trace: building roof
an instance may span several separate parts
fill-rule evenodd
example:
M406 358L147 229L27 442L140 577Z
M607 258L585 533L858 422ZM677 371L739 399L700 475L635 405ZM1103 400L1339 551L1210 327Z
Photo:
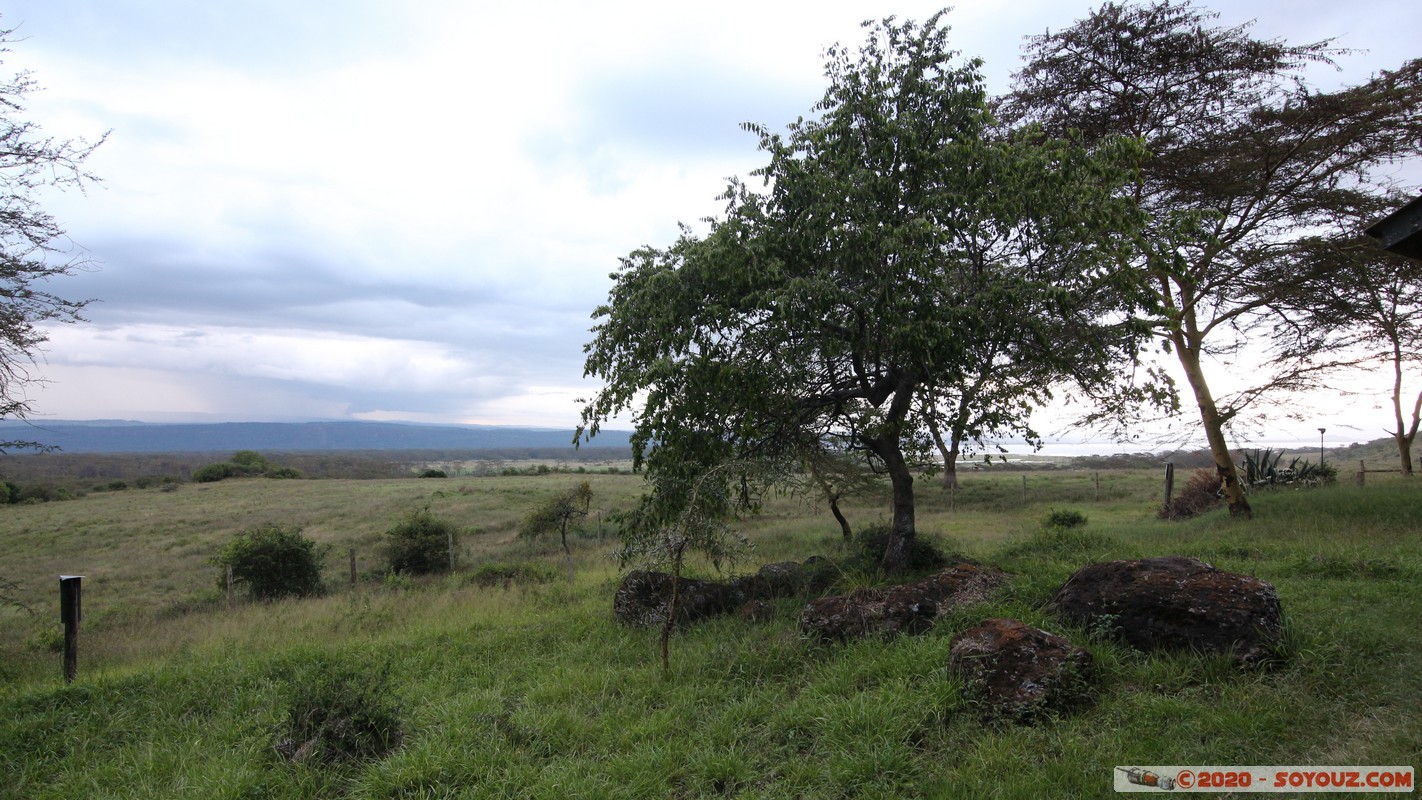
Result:
M1366 234L1380 241L1384 248L1393 252L1416 259L1422 259L1422 195L1365 230Z

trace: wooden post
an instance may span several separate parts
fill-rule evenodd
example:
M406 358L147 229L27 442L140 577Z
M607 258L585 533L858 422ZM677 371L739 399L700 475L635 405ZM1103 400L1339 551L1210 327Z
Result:
M1171 512L1171 507L1173 495L1174 471L1174 467L1173 462L1166 462L1165 490L1165 496L1164 507L1167 517Z
M456 569L455 549L453 532L452 528L447 531L448 554L449 570L452 572Z
M65 630L63 676L66 683L73 682L77 676L78 638L80 622L82 618L81 605L81 586L82 576L60 575L60 595L61 617Z
M1028 497L1027 485L1028 483L1027 476L1024 474L1022 477L1022 499L1025 505L1026 501L1027 503Z
M1360 460L1359 465L1359 470L1357 474L1357 485L1361 487L1365 485L1366 465L1364 460Z
M1095 499L1098 503L1100 500L1100 479L1099 472L1095 472L1093 476L1095 487Z
M234 581L233 568L232 564L227 564L225 568L225 580L226 600L229 605L233 604L234 596Z
M351 587L354 588L357 584L357 572L356 549L353 547L349 549L349 574Z

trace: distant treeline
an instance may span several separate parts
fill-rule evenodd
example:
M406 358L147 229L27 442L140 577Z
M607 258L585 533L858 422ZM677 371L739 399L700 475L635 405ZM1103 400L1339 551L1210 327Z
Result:
M434 462L480 461L499 466L504 462L538 462L580 464L631 460L631 451L626 448L526 448L467 450L397 450L298 452L264 452L283 466L294 468L307 478L371 479L413 477L420 466ZM197 469L231 458L231 451L158 453L16 453L0 455L0 478L22 484L45 481L83 487L89 483L143 478L189 480Z

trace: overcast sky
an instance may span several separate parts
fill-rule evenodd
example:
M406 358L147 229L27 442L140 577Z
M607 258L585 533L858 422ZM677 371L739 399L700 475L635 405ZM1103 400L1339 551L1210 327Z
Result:
M922 21L940 6L922 2L523 2L331 0L0 0L0 25L15 29L3 70L29 69L45 90L31 97L25 114L59 138L111 136L88 163L104 182L86 193L47 194L44 203L95 262L94 270L53 284L64 296L96 298L85 324L55 327L37 372L51 382L30 392L36 418L171 421L347 419L573 426L580 398L597 388L582 380L582 345L620 257L642 244L670 244L677 226L717 212L726 177L746 173L764 162L742 121L782 125L808 112L823 90L823 50L836 42L859 42L861 20L892 14ZM1300 43L1337 35L1340 45L1366 50L1315 76L1321 86L1352 83L1418 55L1422 8L1415 0L1215 2L1226 24L1257 19L1256 32ZM1019 62L1022 37L1071 24L1096 2L963 0L949 16L956 48L984 59L990 90L1003 91ZM1352 435L1327 411L1301 428L1311 437L1326 423L1347 440L1378 437L1387 415L1360 420L1354 400Z

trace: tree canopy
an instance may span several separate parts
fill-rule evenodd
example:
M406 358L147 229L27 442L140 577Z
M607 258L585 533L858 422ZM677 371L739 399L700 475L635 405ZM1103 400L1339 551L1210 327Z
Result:
M30 408L23 389L37 379L29 372L39 348L48 338L37 326L46 322L76 322L87 301L66 299L45 289L49 279L72 273L86 264L84 256L72 254L65 242L65 232L58 222L41 208L39 196L45 188L80 188L98 179L83 169L83 163L100 143L81 140L58 140L42 135L37 124L24 118L24 98L38 87L30 73L22 71L0 81L0 418L26 416ZM0 54L8 52L13 28L0 30ZM37 446L28 442L0 442L0 448Z
M1316 385L1329 367L1341 364L1322 328L1305 325L1297 293L1308 281L1337 286L1340 262L1310 240L1354 238L1359 213L1391 194L1380 167L1416 155L1422 136L1422 59L1359 85L1332 92L1315 91L1304 82L1304 68L1344 54L1328 40L1300 45L1251 37L1248 26L1212 27L1213 16L1185 2L1163 1L1140 4L1109 3L1067 29L1030 38L1026 62L1002 108L1010 120L1039 122L1049 133L1080 132L1088 144L1136 136L1148 151L1126 191L1149 216L1146 244L1136 266L1161 308L1159 336L1180 363L1193 394L1233 514L1251 513L1228 449L1224 428L1259 399ZM1248 347L1261 354L1245 389L1217 398L1205 373L1210 361L1237 358Z
M922 399L981 367L983 357L1038 366L1043 380L1072 379L1098 393L1120 387L1121 363L1134 363L1143 330L1134 313L1146 302L1134 273L1123 268L1132 248L1137 215L1121 188L1140 154L1128 140L1111 140L1089 150L1063 137L1049 138L1033 127L1005 132L994 127L977 60L955 65L940 14L921 25L891 19L870 24L863 46L828 50L828 88L813 117L792 122L783 134L750 124L768 158L760 191L734 180L725 193L726 209L703 236L686 229L670 247L645 247L626 256L586 349L585 374L604 383L584 409L580 433L594 435L601 423L628 409L634 414L634 457L653 487L634 522L652 527L680 517L696 476L733 461L795 464L807 449L843 447L860 451L889 476L893 489L893 536L884 558L885 569L900 570L915 533L911 455L926 442ZM696 491L697 501L731 504L733 480L722 493ZM752 491L740 481L741 500Z

